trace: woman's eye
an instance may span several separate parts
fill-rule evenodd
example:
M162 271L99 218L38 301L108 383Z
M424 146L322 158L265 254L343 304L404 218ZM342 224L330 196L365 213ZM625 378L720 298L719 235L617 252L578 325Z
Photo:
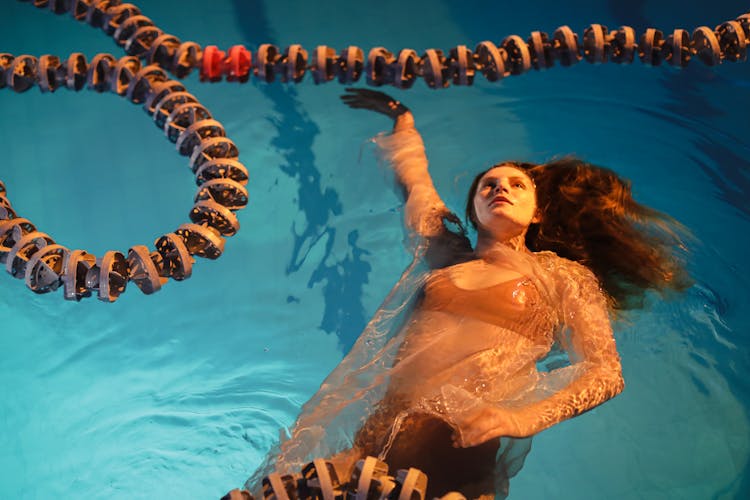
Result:
M521 189L525 189L526 185L520 182L518 182L514 184L514 187L521 188Z

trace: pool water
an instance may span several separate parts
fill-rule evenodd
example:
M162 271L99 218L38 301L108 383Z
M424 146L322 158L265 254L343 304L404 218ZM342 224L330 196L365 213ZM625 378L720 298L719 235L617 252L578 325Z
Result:
M215 498L242 484L329 371L336 365L410 260L402 245L399 202L367 139L390 125L381 117L341 106L339 83L315 86L309 76L301 85L202 83L193 74L185 84L225 127L250 172L250 204L240 215L241 228L218 261L199 260L187 282L170 282L155 296L144 296L132 285L115 304L64 301L60 292L37 296L8 274L0 277L0 498ZM687 70L583 63L489 83L479 76L472 87L432 91L420 81L409 91L386 89L412 108L424 137L436 185L450 207L459 212L473 173L504 158L540 161L568 153L611 168L633 181L636 198L676 217L693 232L689 263L696 285L670 302L650 296L646 307L615 326L627 386L624 393L599 408L538 434L522 472L511 483L511 499L650 498L698 499L750 497L749 340L750 266L744 257L750 241L750 124L750 66L747 62L708 68L695 61ZM0 91L0 140L4 153L0 172L15 210L68 248L83 248L96 255L147 243L187 221L195 186L186 162L140 108L112 94L31 91L20 95ZM428 49L465 45L569 25L580 34L589 23L665 30L716 25L748 11L741 1L725 0L701 4L680 2L550 2L505 6L496 2L298 2L141 0L137 5L162 29L183 39L226 49L241 42L253 50L261 43L315 45ZM20 2L5 1L0 19L0 51L16 55L122 53L112 40L88 26Z

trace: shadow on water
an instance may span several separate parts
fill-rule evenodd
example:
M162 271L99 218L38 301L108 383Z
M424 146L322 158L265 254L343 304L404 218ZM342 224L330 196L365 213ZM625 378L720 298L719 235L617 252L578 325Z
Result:
M306 261L312 248L325 240L325 250L307 283L309 288L322 283L325 306L319 327L328 333L334 333L343 352L347 353L365 325L364 307L362 303L362 292L371 268L368 262L363 259L368 253L357 246L358 233L354 230L347 235L348 252L344 258L335 261L332 251L337 231L329 225L332 217L341 214L342 208L338 193L333 188L321 188L321 177L312 148L320 129L306 113L294 87L278 83L274 85L258 84L259 89L272 103L278 117L268 119L279 133L271 143L281 154L286 162L278 166L283 173L297 180L299 184L296 200L300 211L305 214L304 228L294 227L290 229L294 241L293 250L287 266L287 274L299 272ZM274 37L269 26L264 2L257 0L245 1L235 0L234 4L240 29L245 35L245 42L251 46L274 42ZM299 299L290 295L287 301L291 308Z

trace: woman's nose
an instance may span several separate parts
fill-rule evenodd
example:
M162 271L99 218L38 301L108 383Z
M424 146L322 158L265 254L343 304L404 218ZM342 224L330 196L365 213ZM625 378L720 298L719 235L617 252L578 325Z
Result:
M493 191L494 192L508 192L510 191L509 187L509 183L510 182L501 180L502 181L497 182Z

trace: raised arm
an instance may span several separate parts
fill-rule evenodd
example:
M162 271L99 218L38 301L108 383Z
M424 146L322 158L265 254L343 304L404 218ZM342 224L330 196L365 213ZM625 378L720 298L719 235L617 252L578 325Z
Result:
M434 237L444 231L443 220L450 213L436 191L428 169L428 164L421 136L415 128L413 116L407 107L384 93L367 89L347 88L347 93L341 97L345 104L356 109L365 109L386 115L394 121L393 133L378 138L377 143L387 161L391 164L396 176L397 182L405 198L405 223L408 229L424 237Z
M581 265L560 259L565 262L560 268L557 290L566 327L560 334L559 339L569 355L571 365L541 375L536 387L529 390L525 396L505 406L479 408L459 422L460 432L455 438L460 446L473 446L496 437L528 437L557 423L585 412L615 396L623 390L624 386L619 358L609 319L606 300L593 273Z

